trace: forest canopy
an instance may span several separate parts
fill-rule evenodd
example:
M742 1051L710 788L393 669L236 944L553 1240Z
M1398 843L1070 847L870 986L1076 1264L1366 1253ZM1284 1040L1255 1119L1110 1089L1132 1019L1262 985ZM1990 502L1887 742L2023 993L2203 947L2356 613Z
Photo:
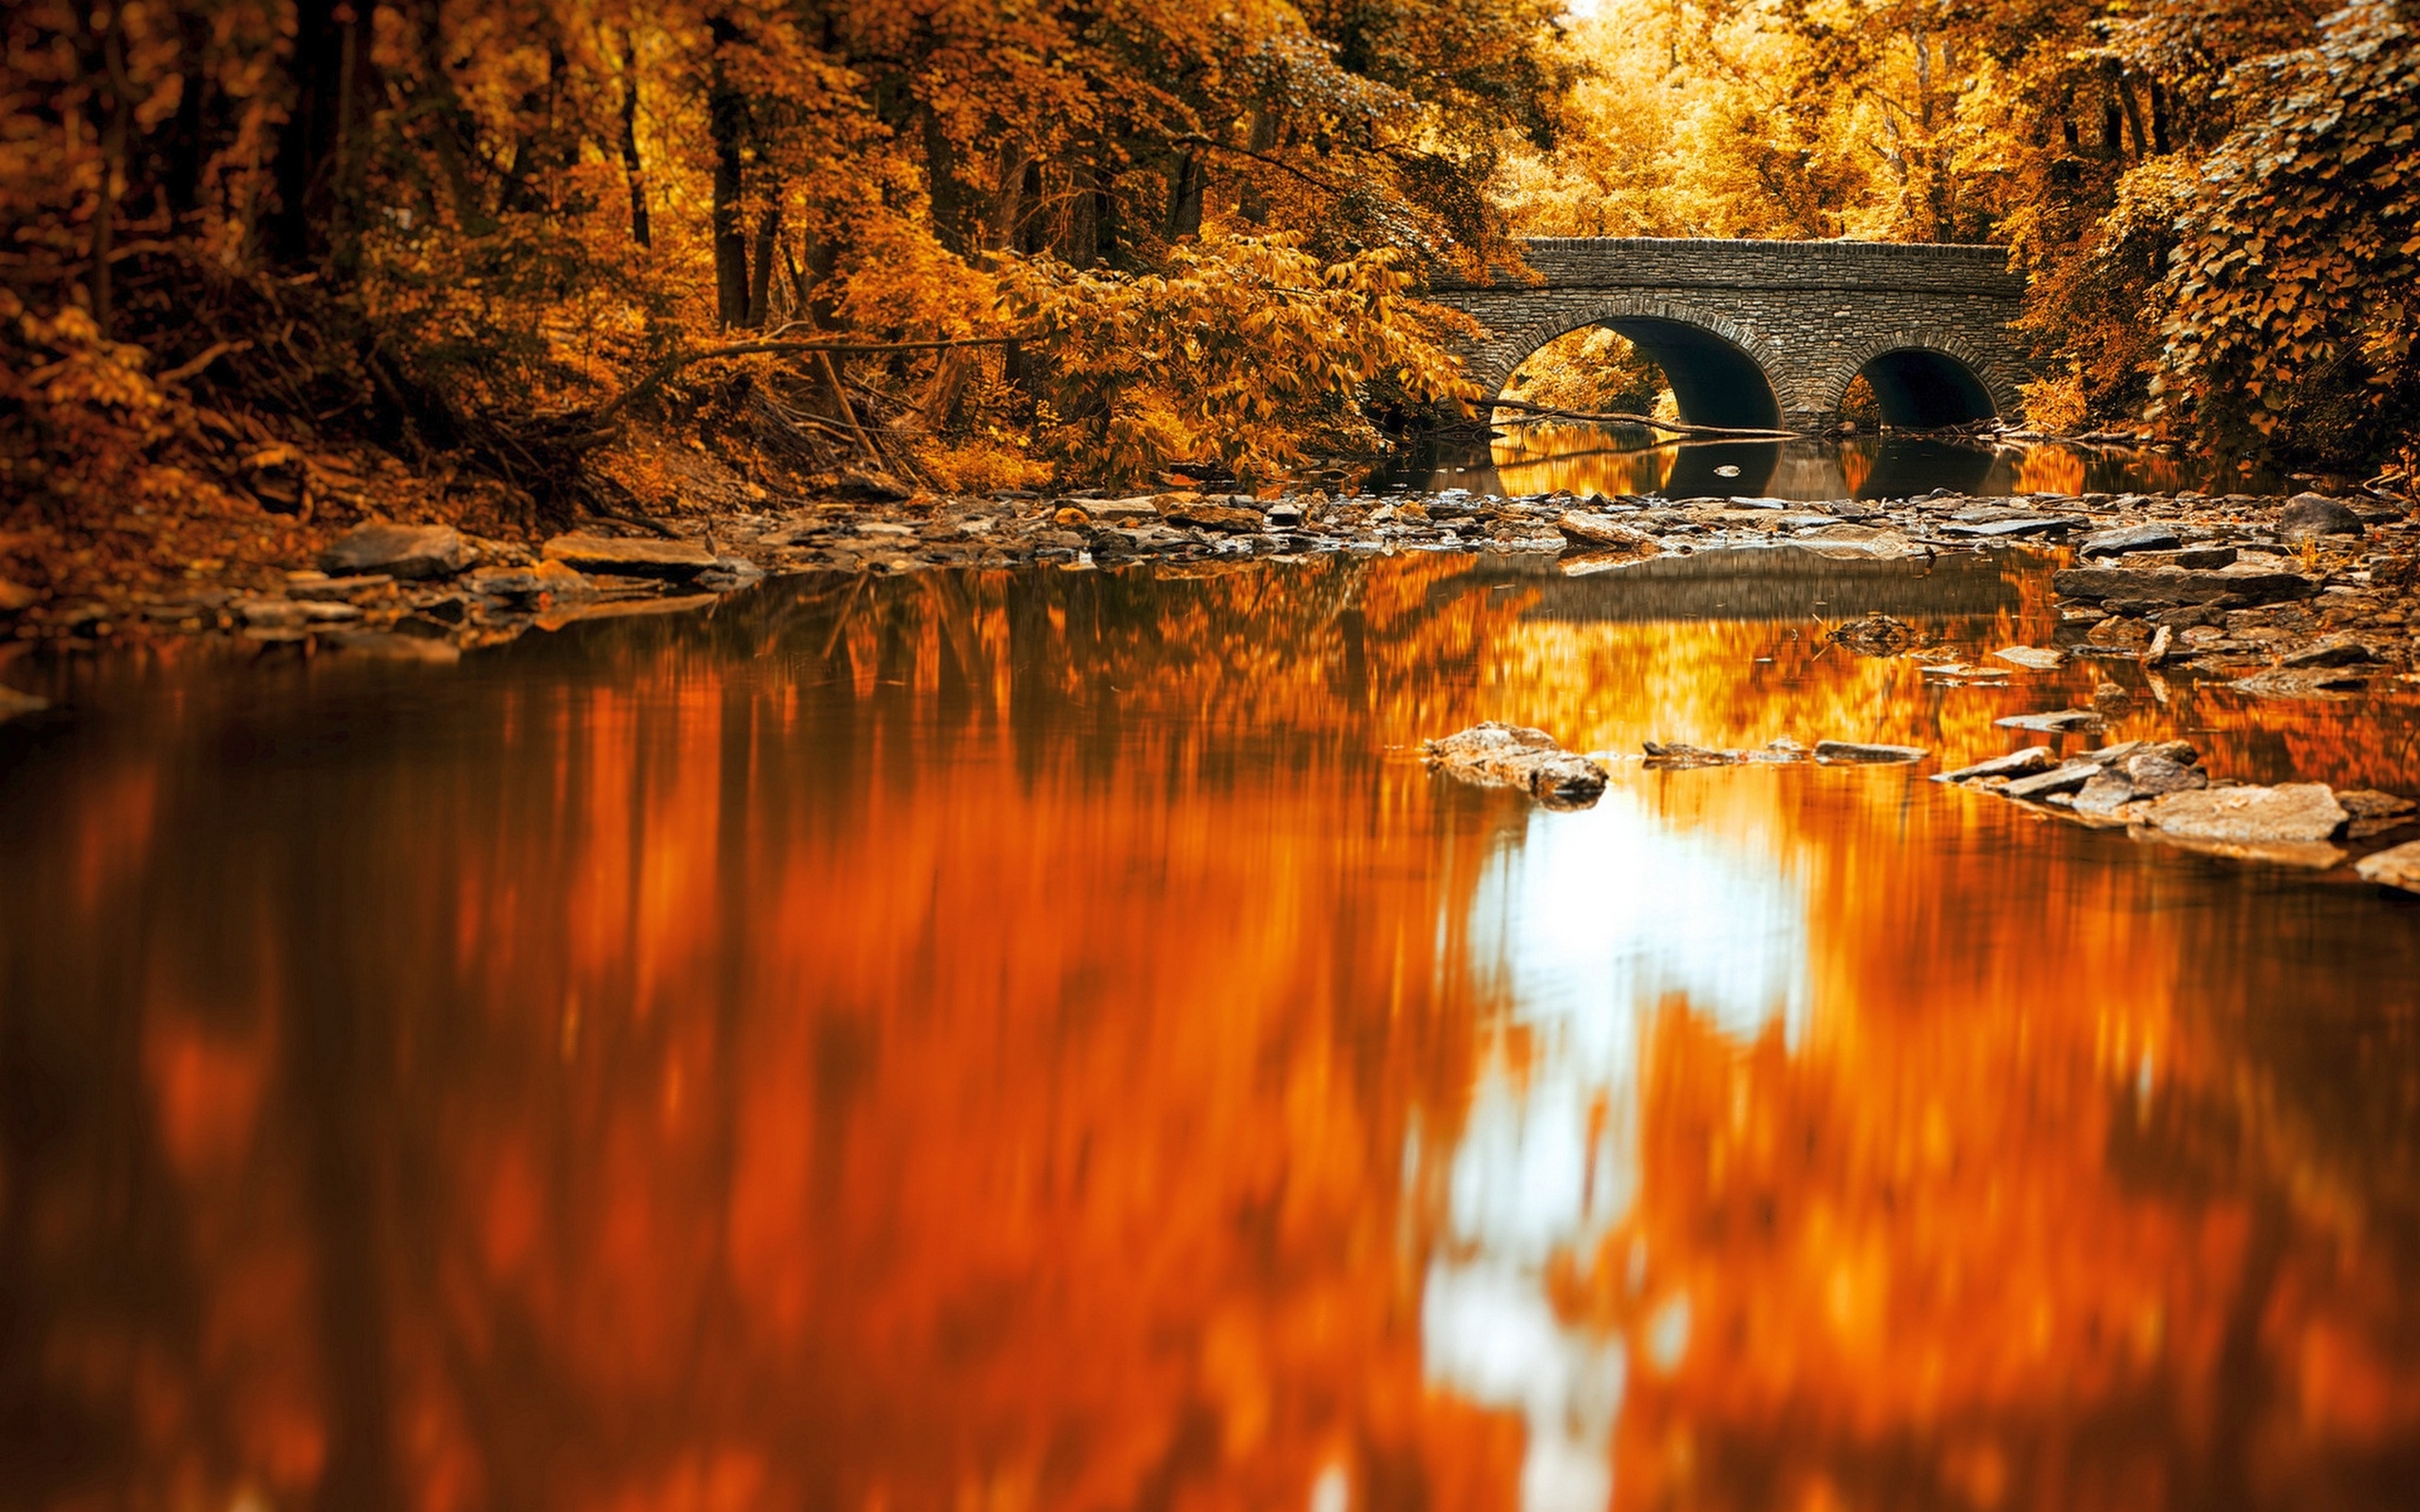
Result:
M1461 318L1419 298L1432 268L1516 276L1517 234L1832 237L2003 242L2030 280L2033 420L2057 428L2126 421L2232 454L2368 465L2411 449L2420 399L2411 346L2420 88L2409 0L2369 0L2335 12L2242 0L1601 0L1572 14L1557 0L23 0L8 9L1 72L0 454L14 530L191 509L306 513L326 497L295 455L347 444L475 484L491 513L529 522L654 509L684 486L666 448L703 452L761 496L863 472L943 490L1273 473L1318 453L1362 449L1464 390L1451 350ZM1627 368L1586 391L1636 390Z

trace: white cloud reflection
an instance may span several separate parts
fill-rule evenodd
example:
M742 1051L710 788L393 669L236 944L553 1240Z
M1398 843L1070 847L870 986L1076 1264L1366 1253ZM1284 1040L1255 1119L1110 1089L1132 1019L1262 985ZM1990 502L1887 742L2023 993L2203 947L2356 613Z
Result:
M1621 1340L1571 1327L1557 1315L1543 1284L1543 1268L1556 1252L1586 1254L1628 1211L1638 1183L1638 1060L1646 1020L1661 1003L1681 1001L1744 1042L1779 1015L1793 1043L1808 1002L1804 890L1774 860L1712 837L1677 833L1655 818L1634 795L1616 788L1587 812L1532 814L1524 840L1495 857L1477 892L1471 932L1476 969L1499 973L1534 1052L1526 1065L1497 1064L1486 1073L1447 1174L1449 1242L1426 1277L1423 1314L1425 1361L1431 1379L1475 1401L1520 1410L1528 1423L1520 1502L1526 1512L1602 1512L1612 1493L1611 1436L1629 1366ZM1685 1300L1656 1320L1651 1346L1667 1368L1686 1346Z

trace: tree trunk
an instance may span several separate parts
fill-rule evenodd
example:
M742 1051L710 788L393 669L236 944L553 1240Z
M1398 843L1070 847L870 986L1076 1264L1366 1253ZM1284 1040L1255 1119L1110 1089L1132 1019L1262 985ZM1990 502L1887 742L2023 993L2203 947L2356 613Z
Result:
M354 76L360 71L360 53L355 43L356 16L346 0L297 0L290 68L296 96L280 138L272 167L278 205L267 224L268 250L277 261L293 268L324 262L333 245L343 238L338 186L349 108L363 95Z
M2152 147L2157 154L2166 155L2170 151L2169 111L2167 94L2162 84L2154 78L2149 85Z
M763 329L768 322L772 272L781 219L778 187L771 191L772 202L760 217L755 238L745 324L752 329Z
M622 95L620 109L620 148L630 195L631 236L637 246L651 247L646 177L639 150L635 126L638 110L638 71L633 31L626 27L622 38Z
M1167 221L1167 235L1169 240L1199 236L1203 214L1204 178L1200 155L1189 151L1180 151L1175 155L1169 173L1169 201Z
M742 145L747 124L745 99L729 81L721 51L737 40L737 29L726 19L717 16L708 23L715 45L709 90L709 127L715 152L712 214L712 237L716 269L718 320L726 327L747 322L750 289L747 237L743 222L744 169Z
M91 232L91 260L87 289L92 317L102 339L109 338L113 323L113 237L119 185L126 172L128 117L131 112L125 68L122 9L112 7L109 25L101 39L103 95L110 105L101 131L100 181Z

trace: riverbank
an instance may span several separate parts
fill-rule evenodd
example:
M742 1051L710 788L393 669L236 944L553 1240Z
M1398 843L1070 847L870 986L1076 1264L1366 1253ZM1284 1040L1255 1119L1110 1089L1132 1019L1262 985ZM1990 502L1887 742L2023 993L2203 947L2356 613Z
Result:
M2044 494L1981 499L1945 491L1900 501L1475 495L1462 490L1363 492L1292 490L1269 497L1185 490L1125 496L859 497L778 510L725 507L638 526L613 521L533 541L498 539L447 525L358 524L287 569L49 599L0 590L0 638L78 646L187 635L231 636L267 650L443 657L581 619L680 610L773 574L903 574L938 568L1110 570L1132 562L1203 571L1277 556L1420 551L1555 554L1564 573L1615 572L1641 561L1722 549L1781 548L1833 558L1913 558L2015 548L2061 551L2059 651L2241 679L2265 696L2328 696L2419 663L2420 524L2411 499L2391 495Z

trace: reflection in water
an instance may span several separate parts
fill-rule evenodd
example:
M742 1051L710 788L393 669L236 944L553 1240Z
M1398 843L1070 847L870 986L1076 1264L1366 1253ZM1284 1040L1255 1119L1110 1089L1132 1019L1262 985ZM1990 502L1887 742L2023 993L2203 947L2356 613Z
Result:
M2056 444L1958 439L1901 433L1796 440L1700 440L1653 445L1654 435L1636 427L1542 423L1507 427L1492 445L1439 443L1395 479L1428 490L1460 488L1480 494L1519 495L1551 492L1652 495L1668 498L1761 496L1799 500L1906 498L1942 489L1977 496L2188 488L2202 482L2202 470L2150 452L2082 449Z
M1485 716L1534 720L1582 747L1844 737L1919 742L1958 760L2008 748L1996 714L2074 700L2109 669L2080 666L2006 689L1926 687L1910 663L1824 654L1767 552L1576 580L1486 558L1288 563L1197 576L1060 573L769 584L706 615L576 627L428 676L323 660L273 672L124 661L57 671L76 720L0 742L0 1461L11 1507L623 1508L2394 1505L2420 1467L2420 1132L2411 908L2031 820L1902 770L1623 771L1597 809L1564 816L1441 782L1386 749ZM2280 710L2172 679L2114 734L2194 733L2221 771L2411 787L2411 704ZM2043 582L1982 559L1824 577L1826 617L1889 602L1971 650L2048 635Z

